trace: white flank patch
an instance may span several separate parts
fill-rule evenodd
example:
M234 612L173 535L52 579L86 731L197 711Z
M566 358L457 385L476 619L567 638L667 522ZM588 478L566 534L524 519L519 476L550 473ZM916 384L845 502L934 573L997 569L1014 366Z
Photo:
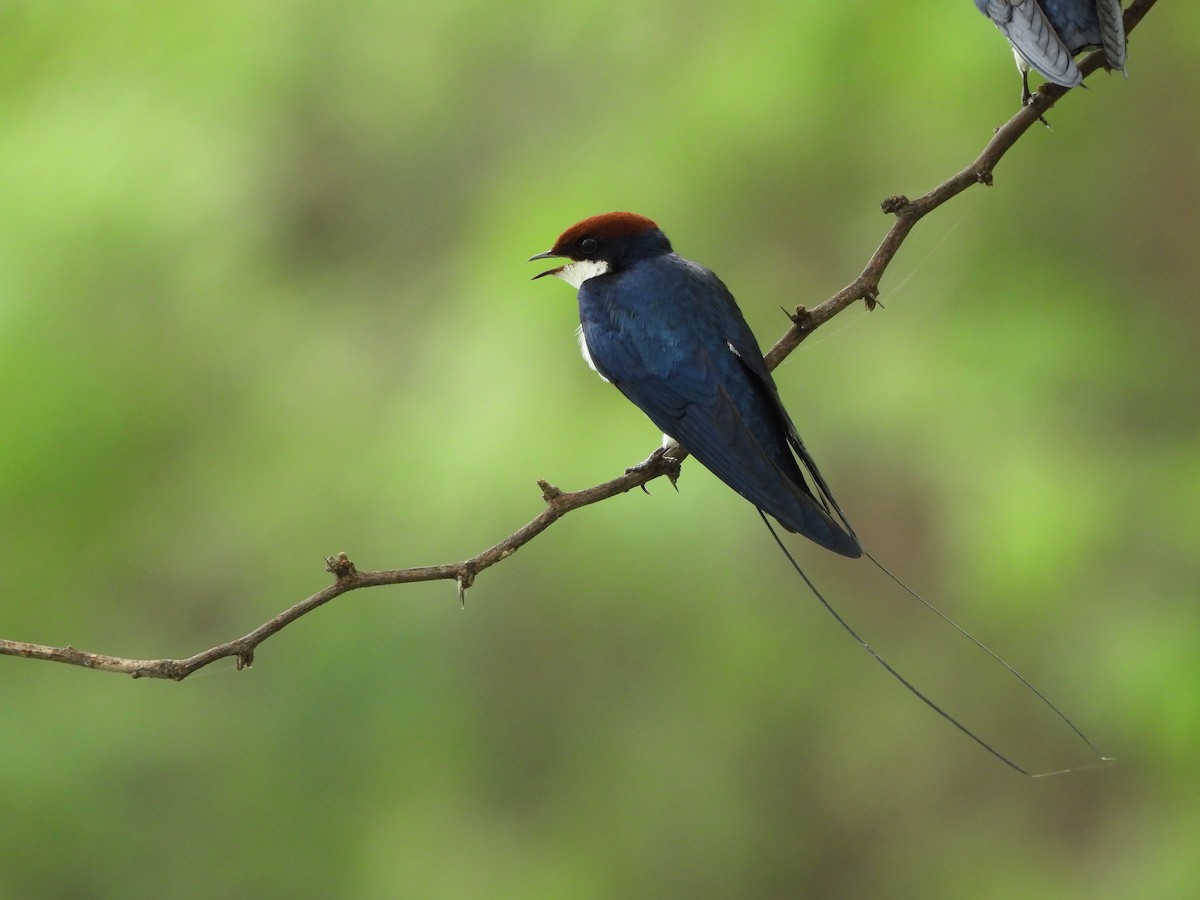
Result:
M662 446L664 450L670 451L679 448L679 442L670 436L664 433L662 437Z
M568 263L555 272L555 276L563 280L577 289L588 279L610 272L610 264L606 261L581 260Z
M599 375L605 382L609 380L599 373L592 359L581 325L576 330L576 336L583 358L589 367Z

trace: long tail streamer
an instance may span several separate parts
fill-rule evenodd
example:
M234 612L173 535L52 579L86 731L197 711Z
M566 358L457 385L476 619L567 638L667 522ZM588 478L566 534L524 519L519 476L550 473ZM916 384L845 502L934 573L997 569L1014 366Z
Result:
M763 512L758 510L760 516L778 546L791 565L820 603L842 628L897 681L928 707L1002 763L1019 773L1031 778L1039 778L1098 768L1112 762L1113 758L1104 756L1079 728L1040 691L1010 665L944 613L906 585L868 552L863 552L875 565L912 597L954 628L1003 667L1029 689L1071 729L1096 755L1098 762L1088 765L1041 773L1034 773L1021 766L973 732L914 685L880 655L846 620L827 600L797 562Z

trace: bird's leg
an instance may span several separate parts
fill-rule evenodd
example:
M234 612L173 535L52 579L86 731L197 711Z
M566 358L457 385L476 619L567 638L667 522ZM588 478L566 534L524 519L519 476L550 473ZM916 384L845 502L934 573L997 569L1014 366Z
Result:
M1022 78L1021 107L1037 105L1038 99L1031 90L1029 84L1029 78L1030 66L1014 47L1013 55ZM1049 128L1049 124L1039 111L1038 119L1043 125Z

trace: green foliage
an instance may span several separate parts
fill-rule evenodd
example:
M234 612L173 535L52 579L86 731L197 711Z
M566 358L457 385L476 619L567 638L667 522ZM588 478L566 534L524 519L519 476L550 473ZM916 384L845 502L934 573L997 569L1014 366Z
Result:
M1200 533L1195 281L1200 13L1190 4L1161 4L1131 38L1130 79L1093 77L1004 159L992 190L975 189L921 224L882 285L885 310L841 315L777 372L783 394L851 518L874 551L1042 686L1124 764L1116 768L1030 783L1005 770L895 687L820 611L777 555L752 510L692 463L675 493L664 485L574 514L477 582L461 611L449 583L374 590L347 596L264 644L250 672L217 666L178 686L0 658L7 739L0 743L0 893L10 897L407 896L419 897L1192 896L1200 887L1194 746L1200 741L1196 535ZM893 3L694 4L42 3L0 12L0 418L0 636L138 657L184 656L240 634L326 583L320 557L344 549L364 570L453 561L482 550L539 511L538 477L570 490L611 477L655 446L654 429L578 360L572 293L523 263L579 217L625 207L656 218L684 254L712 266L731 286L765 344L786 328L778 307L815 303L855 276L889 223L876 209L888 193L921 193L968 162L1014 109L1019 84L1002 37L963 0L921 12ZM1088 762L1078 746L991 666L879 579L799 545L799 558L877 645L973 726L1040 769Z

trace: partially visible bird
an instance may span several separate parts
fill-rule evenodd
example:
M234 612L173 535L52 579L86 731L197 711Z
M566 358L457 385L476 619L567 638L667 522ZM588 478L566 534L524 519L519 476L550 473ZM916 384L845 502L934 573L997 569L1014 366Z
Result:
M1102 48L1108 68L1124 72L1126 61L1126 41L1120 0L973 0L978 9L990 18L1011 43L1022 79L1022 102L1025 106L1033 100L1027 76L1031 67L1049 81L1067 88L1078 86L1084 79L1073 57L1084 50Z
M841 555L859 557L863 550L833 499L784 406L757 341L726 285L709 269L677 255L662 230L650 218L617 211L586 219L564 232L551 249L531 259L565 258L569 263L536 276L554 275L578 288L581 347L589 364L644 412L663 433L679 443L726 484L786 527Z

